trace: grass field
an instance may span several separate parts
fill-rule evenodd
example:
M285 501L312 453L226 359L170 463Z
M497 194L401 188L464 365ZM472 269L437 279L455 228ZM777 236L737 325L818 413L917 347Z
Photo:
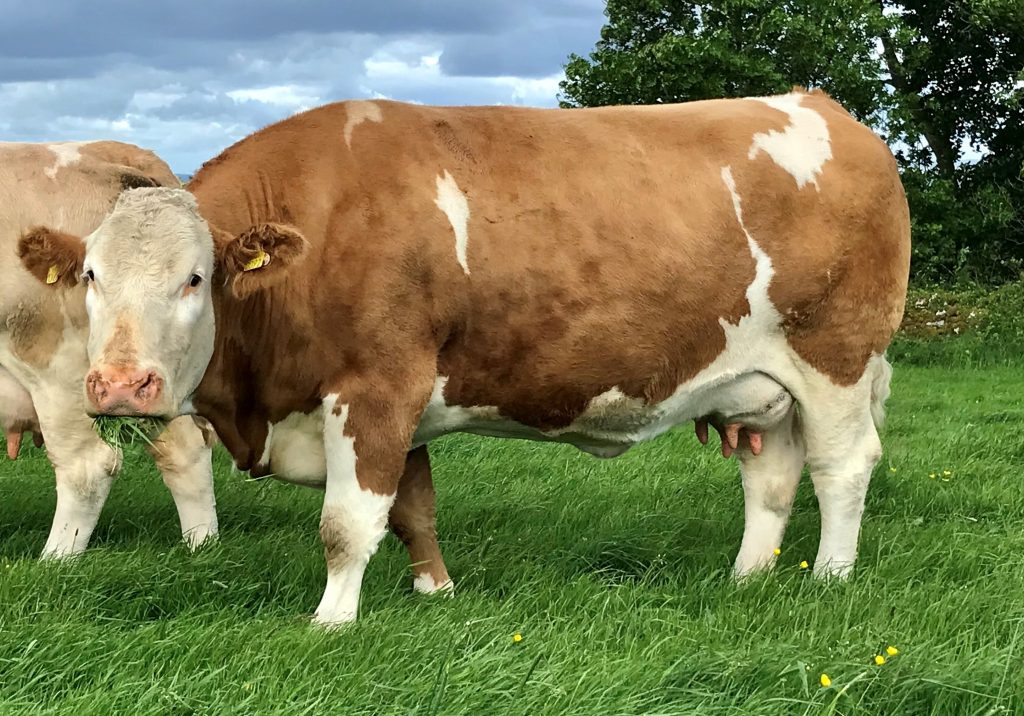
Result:
M451 600L413 596L403 549L389 536L367 571L359 623L335 634L316 631L307 622L323 588L325 571L317 530L321 493L285 484L246 482L219 453L216 468L223 541L192 556L179 544L173 506L154 469L136 454L117 481L87 557L69 565L38 563L54 505L52 477L41 450L0 467L0 712L176 714L202 713L477 714L733 714L737 713L976 714L1024 712L1024 371L1012 368L963 369L897 366L883 459L871 485L857 571L848 583L820 584L798 565L816 553L818 518L810 481L803 481L777 571L737 587L728 574L742 531L742 498L737 468L683 429L612 461L599 461L565 447L457 436L432 446L439 499L439 532L458 595ZM880 667L872 659L890 644L900 651ZM818 685L822 672L831 677L831 688Z

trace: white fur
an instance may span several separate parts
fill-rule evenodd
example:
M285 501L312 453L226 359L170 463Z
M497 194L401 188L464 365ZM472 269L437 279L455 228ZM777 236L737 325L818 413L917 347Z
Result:
M438 585L429 573L416 574L413 585L414 591L423 594L433 594L441 592L451 594L454 592L454 582L450 579Z
M344 534L345 553L341 555L328 555L328 572L326 588L315 615L315 622L328 627L352 621L356 618L363 573L368 562L386 531L387 519L395 495L379 495L361 488L357 479L357 458L354 438L344 434L350 407L346 404L338 404L338 395L330 394L323 399L324 441L327 464L327 478L321 526Z
M774 550L781 547L783 536L802 471L805 457L802 436L794 427L795 414L790 410L782 422L764 433L762 453L757 456L746 450L738 452L742 476L745 515L743 538L734 566L734 574L741 578L755 571L773 566L776 558Z
M68 142L52 143L45 146L56 156L53 164L43 170L46 176L51 179L55 179L60 168L73 165L81 158L80 148L92 142L87 141L80 142Z
M351 150L351 141L354 128L363 122L367 121L378 123L382 122L382 115L380 107L376 102L370 101L353 100L345 103L347 117L343 132L344 137L347 147Z
M454 232L456 257L466 276L470 273L467 258L468 234L468 223L470 212L466 196L459 188L455 180L446 169L444 175L436 177L437 193L435 203L448 219Z
M819 191L817 179L824 165L832 156L828 127L823 117L814 110L801 105L804 94L790 93L783 95L755 99L787 114L791 124L782 132L772 130L754 135L748 154L748 159L754 159L760 151L766 152L774 162L791 174L801 190L809 182Z
M259 463L272 471L275 478L291 483L323 488L328 471L324 445L324 417L322 407L310 413L292 413L285 420L270 426L264 456Z

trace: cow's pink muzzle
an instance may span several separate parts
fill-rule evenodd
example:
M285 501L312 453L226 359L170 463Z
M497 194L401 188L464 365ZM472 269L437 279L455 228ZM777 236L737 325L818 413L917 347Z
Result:
M100 368L90 372L86 379L86 393L95 414L129 416L152 415L159 402L163 392L164 380L153 370L109 368Z

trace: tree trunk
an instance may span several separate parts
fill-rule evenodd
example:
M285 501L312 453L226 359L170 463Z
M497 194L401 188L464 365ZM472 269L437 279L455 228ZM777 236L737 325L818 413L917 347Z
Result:
M892 41L887 32L883 31L880 35L884 59L888 69L891 85L900 95L907 108L916 120L927 143L936 160L936 165L941 176L950 180L956 187L956 162L958 154L949 137L942 136L935 126L928 111L922 106L919 89L910 87L900 62L892 45ZM884 8L884 0L879 0L879 6Z

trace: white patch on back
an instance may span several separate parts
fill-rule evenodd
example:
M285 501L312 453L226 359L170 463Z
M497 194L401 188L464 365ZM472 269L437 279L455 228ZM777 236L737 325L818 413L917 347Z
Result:
M81 147L91 143L87 141L82 142L64 142L48 144L47 148L54 154L56 158L53 165L44 169L44 173L51 179L56 179L58 171L61 167L69 166L75 163L81 158L80 151Z
M823 165L832 157L828 127L823 117L814 110L800 105L804 94L791 93L785 95L761 98L752 98L788 115L790 123L783 132L772 130L754 135L752 144L748 152L748 159L754 159L760 151L767 152L774 162L793 176L799 190L809 183L819 190L817 176L821 173Z
M470 212L465 194L460 190L455 180L446 169L444 175L436 177L437 193L435 203L448 219L454 232L455 238L456 257L466 276L470 273L467 262L468 222Z
M365 121L380 123L382 119L381 109L377 103L370 101L360 101L357 100L346 102L346 109L347 117L343 132L344 137L347 147L351 150L351 141L354 128Z

